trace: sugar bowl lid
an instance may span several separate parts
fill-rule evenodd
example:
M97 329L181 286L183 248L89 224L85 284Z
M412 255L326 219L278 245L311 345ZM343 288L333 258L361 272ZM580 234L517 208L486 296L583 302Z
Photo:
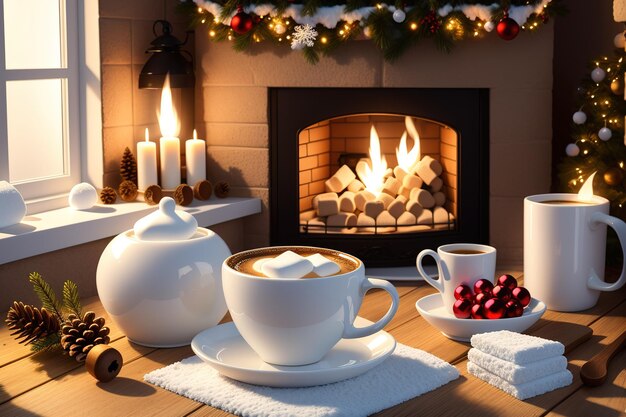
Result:
M174 200L169 197L163 197L159 203L159 209L152 213L138 220L134 226L134 234L139 240L150 241L165 241L186 240L192 237L196 231L198 226L197 221L192 215L186 212L175 210L176 205Z

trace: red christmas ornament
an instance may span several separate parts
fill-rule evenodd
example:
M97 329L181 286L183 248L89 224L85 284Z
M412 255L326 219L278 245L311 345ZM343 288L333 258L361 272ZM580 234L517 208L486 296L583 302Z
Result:
M479 294L484 292L488 293L491 293L494 287L492 282L488 280L484 279L480 279L474 283L474 292L475 294Z
M512 275L506 274L505 275L501 275L498 279L498 284L505 287L509 288L509 290L512 290L517 287L517 281Z
M471 315L472 319L484 319L483 312L483 306L480 304L474 304L471 308Z
M469 318L471 314L472 304L471 300L467 299L457 299L453 306L453 312L456 318L465 319Z
M512 290L512 294L513 298L517 300L524 307L525 307L529 304L531 300L531 296L528 290L524 287L517 287Z
M441 21L436 11L432 10L420 19L420 26L425 28L432 34L438 32L441 27Z
M520 30L520 27L516 21L508 16L508 13L505 12L503 17L498 23L496 27L497 32L500 38L509 41L514 39L518 34Z
M243 6L239 5L237 9L239 11L232 17L230 25L235 32L239 34L244 34L248 32L253 28L254 22L252 17L248 14L243 11Z
M511 290L505 286L497 285L493 288L492 295L494 295L492 296L501 300L505 303L511 299Z
M509 318L519 317L522 316L523 312L523 306L516 300L509 300L506 304L506 317Z
M471 299L473 296L471 289L468 286L464 285L459 285L459 286L455 288L454 295L454 296L456 300L463 299Z
M483 309L483 313L486 319L499 319L505 316L507 310L505 302L500 299L496 298L491 298L484 303Z
M475 296L474 301L477 304L482 304L489 299L493 297L492 296L490 293L484 292L482 293L480 293Z

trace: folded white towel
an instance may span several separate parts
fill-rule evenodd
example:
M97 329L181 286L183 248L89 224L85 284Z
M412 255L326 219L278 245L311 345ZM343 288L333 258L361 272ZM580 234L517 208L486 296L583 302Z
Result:
M467 362L467 369L469 373L477 377L503 391L521 400L529 398L560 388L571 384L573 379L572 374L567 370L560 371L522 384L511 384L498 376L491 373L473 362Z
M498 358L520 365L564 354L564 345L558 342L505 330L478 334L473 335L470 340L473 347Z
M475 348L471 348L468 353L468 359L472 362L512 384L520 384L532 381L545 376L565 370L567 367L567 359L561 355L548 358L528 363L524 365L518 365L512 362L506 361L483 352Z
M246 384L221 376L218 372L195 356L154 371L144 376L146 381L205 404L239 415L249 417L304 416L363 416L372 414L433 390L459 377L459 372L455 367L426 352L398 344L393 354L379 366L360 376L332 384L303 388L273 388Z

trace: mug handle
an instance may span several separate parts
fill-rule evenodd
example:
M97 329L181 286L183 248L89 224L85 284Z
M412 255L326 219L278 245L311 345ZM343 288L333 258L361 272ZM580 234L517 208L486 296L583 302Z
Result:
M425 249L420 252L417 257L416 262L416 266L420 274L425 281L436 289L443 294L444 290L443 285L443 277L441 265L441 260L438 254L434 251L429 249ZM438 270L439 278L438 280L433 279L424 269L422 265L422 259L426 256L431 256L436 262Z
M364 296L369 289L375 288L379 288L389 293L392 299L392 303L386 314L378 321L368 326L360 328L356 328L353 323L346 323L342 337L348 339L365 337L375 333L383 329L391 320L397 311L399 304L399 297L396 288L389 281L378 279L366 278L361 285L361 294Z
M607 283L598 276L595 271L592 271L592 275L588 278L587 285L591 289L603 291L614 291L620 289L626 282L626 223L620 219L600 212L596 212L592 214L591 219L592 224L599 223L603 223L613 228L617 234L623 253L624 264L619 279L613 283Z

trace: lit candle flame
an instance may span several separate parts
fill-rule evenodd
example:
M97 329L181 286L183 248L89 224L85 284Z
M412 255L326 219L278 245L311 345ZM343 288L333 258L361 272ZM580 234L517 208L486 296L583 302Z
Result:
M159 123L162 137L178 137L180 127L176 111L174 107L173 102L169 79L169 73L165 79L162 92L160 110L158 113Z
M145 128L145 141L148 142L149 142L149 129L147 128Z
M595 172L589 176L581 188L578 193L578 196L583 199L591 199L593 196L593 181L597 171Z
M364 176L362 180L367 190L376 196L378 196L382 190L384 185L384 176L387 169L387 163L385 158L381 153L379 138L376 130L374 126L372 126L370 136L370 146L369 151L371 163L371 166L367 165L364 171Z
M193 139L195 140L199 139L197 137L197 132L195 128L193 131Z

